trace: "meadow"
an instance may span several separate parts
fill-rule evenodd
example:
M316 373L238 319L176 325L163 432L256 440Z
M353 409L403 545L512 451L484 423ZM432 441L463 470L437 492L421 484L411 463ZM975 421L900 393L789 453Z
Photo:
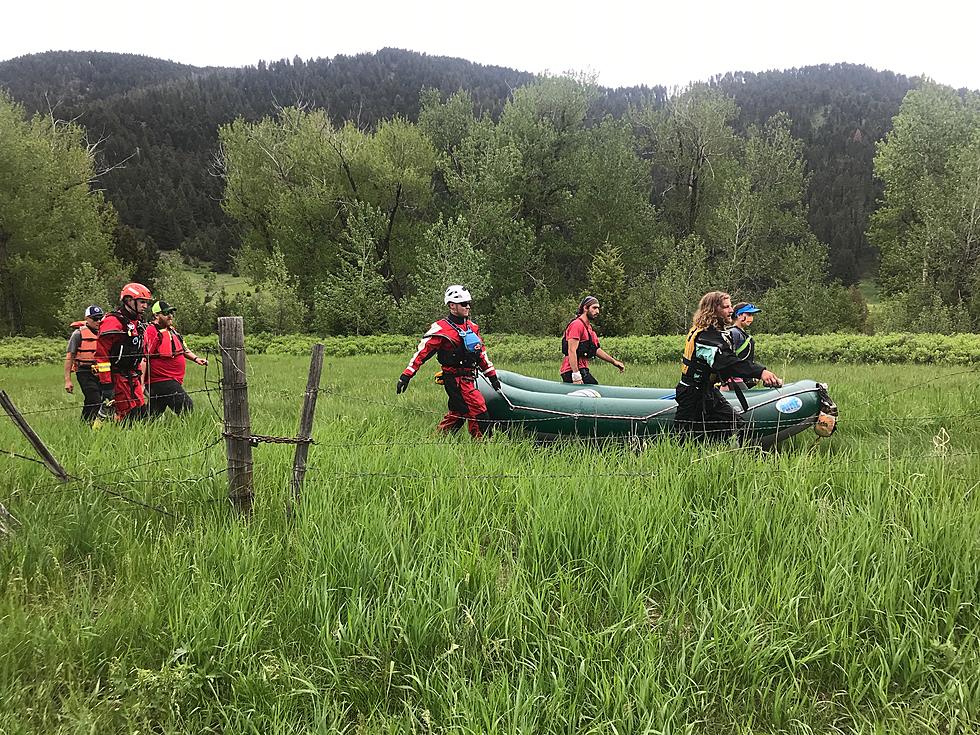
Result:
M980 733L980 381L973 365L854 365L789 362L770 366L788 380L811 378L827 382L841 412L838 432L828 440L807 431L770 454L723 445L693 448L665 439L642 447L572 441L543 444L519 433L498 432L486 443L433 432L446 403L428 365L402 397L393 388L409 354L335 357L327 355L302 506L286 515L292 446L260 445L255 450L256 511L248 522L236 518L228 504L218 393L205 392L205 370L187 367L196 408L191 416L92 431L77 420L79 398L64 394L57 364L0 368L0 382L75 480L62 486L36 462L0 454L0 500L21 525L0 543L0 733L20 733L942 733ZM287 437L295 434L309 360L301 356L257 355L248 358L253 432ZM672 385L678 366L659 363L595 370L601 381L641 385ZM554 378L556 362L498 360L498 367ZM0 421L0 450L33 456L12 424Z

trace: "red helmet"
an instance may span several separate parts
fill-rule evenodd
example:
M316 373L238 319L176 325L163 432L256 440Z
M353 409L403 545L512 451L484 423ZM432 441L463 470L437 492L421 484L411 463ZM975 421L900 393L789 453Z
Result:
M121 289L120 296L120 302L126 297L131 297L135 299L143 299L148 301L152 301L152 295L149 289L141 283L132 282L127 284Z

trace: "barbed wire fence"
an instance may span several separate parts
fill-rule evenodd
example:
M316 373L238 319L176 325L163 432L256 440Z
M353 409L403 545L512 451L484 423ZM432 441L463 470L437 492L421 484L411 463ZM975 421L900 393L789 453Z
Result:
M374 398L342 390L335 386L320 387L319 379L323 356L323 345L314 345L306 390L301 394L282 392L283 399L301 396L304 400L297 436L285 437L253 433L247 410L248 369L244 357L244 334L239 317L228 317L239 322L230 339L219 340L220 362L214 362L218 375L212 380L205 365L203 388L185 392L190 395L206 394L210 410L224 430L206 444L184 455L150 459L101 473L67 474L51 485L35 485L31 492L35 496L64 492L68 485L90 489L136 509L147 510L175 520L185 518L173 509L174 504L190 507L231 503L241 515L250 515L254 491L251 485L253 464L250 451L261 443L296 446L287 512L293 513L300 503L303 478L308 469L338 480L362 479L479 480L563 479L568 473L551 472L434 472L406 469L391 471L343 471L317 463L307 467L308 449L314 445L322 449L379 451L448 443L444 436L426 439L416 438L408 440L317 442L311 436L317 396L323 395L350 405L379 405L399 412L443 416L445 411ZM956 451L950 448L950 438L944 424L931 439L931 451L904 455L865 455L854 459L838 457L822 469L833 474L866 474L869 461L944 460L978 456L980 451ZM224 497L177 501L168 507L136 497L124 489L147 482L175 484L212 483L223 476L229 477L229 494ZM205 454L225 441L227 466L200 475L176 478L146 480L130 477L120 481L110 479L158 463L171 463ZM850 423L866 422L911 425L920 424L931 432L930 425L978 417L973 413L907 416L893 415L846 419ZM655 469L647 471L591 473L593 478L656 479L659 472ZM0 536L11 534L21 524L0 502ZM639 452L671 439L661 436L627 438L630 447ZM705 451L691 465L731 453L760 450L752 446ZM51 469L46 460L0 448L3 456L44 466ZM942 379L945 375L872 397L866 404ZM509 424L530 425L553 418L524 417L493 422L505 427ZM19 412L23 416L78 410L76 405ZM951 474L947 477L977 487L980 483L967 476ZM220 413L213 397L221 394L225 410ZM977 366L954 374L977 372ZM584 413L580 419L595 419Z

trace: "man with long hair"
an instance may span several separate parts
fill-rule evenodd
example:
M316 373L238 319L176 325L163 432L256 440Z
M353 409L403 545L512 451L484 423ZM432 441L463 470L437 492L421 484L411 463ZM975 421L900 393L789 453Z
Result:
M716 384L738 378L745 380L760 380L768 387L782 386L782 380L763 365L742 358L734 352L728 329L732 322L733 309L729 293L714 291L704 295L700 301L687 336L681 370L682 374L676 389L677 408L674 425L683 436L698 439L726 439L732 436L742 437L744 427L741 419L721 393Z

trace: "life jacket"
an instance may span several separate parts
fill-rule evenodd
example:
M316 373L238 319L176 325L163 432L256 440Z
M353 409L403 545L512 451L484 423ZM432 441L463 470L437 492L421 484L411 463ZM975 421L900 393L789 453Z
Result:
M750 334L738 327L733 326L730 330L733 333L737 332L745 338L734 350L735 354L741 358L750 361L754 361L754 338Z
M185 354L185 348L180 334L171 327L165 330L156 328L161 336L160 342L157 351L152 357L173 358Z
M687 335L681 369L683 382L693 387L702 388L711 387L719 378L713 369L714 358L718 351L718 347L707 345L698 345L697 340L700 335L707 330L699 328L692 328Z
M97 333L92 331L84 320L72 322L70 326L79 330L81 335L81 342L75 354L74 359L75 364L72 369L74 372L79 364L84 367L95 365L96 347L98 337Z
M118 320L125 333L118 341L109 357L111 371L119 373L129 373L135 371L144 357L144 335L146 325L140 321L134 321L117 309L109 314Z
M446 319L441 319L439 323L447 326L458 335L460 339L458 343L451 339L444 340L444 343L449 343L449 347L440 347L437 356L440 365L445 368L475 369L479 364L479 355L484 349L482 341L477 331L468 325L474 324L467 319L462 327Z
M580 340L576 350L577 357L591 360L596 354L599 347L597 337L591 326L584 322L589 340ZM568 356L568 347L567 332L569 328L575 321L581 319L577 315L576 318L570 321L566 326L564 331L561 346L563 355Z

